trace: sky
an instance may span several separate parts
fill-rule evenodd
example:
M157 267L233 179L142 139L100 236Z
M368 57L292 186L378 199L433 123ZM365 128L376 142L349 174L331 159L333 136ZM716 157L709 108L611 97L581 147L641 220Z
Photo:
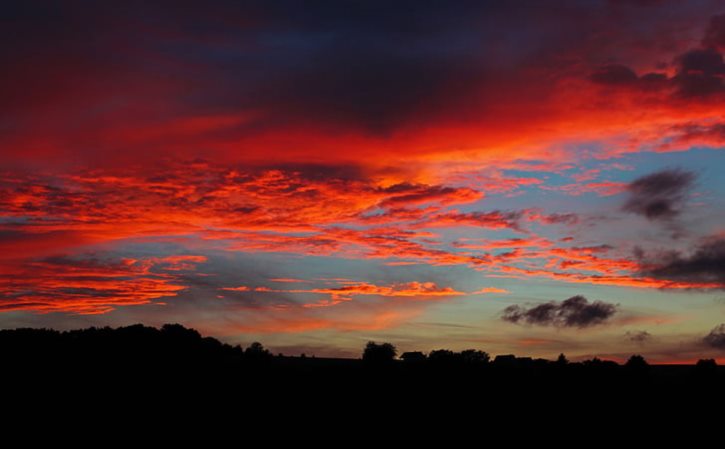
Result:
M0 20L0 328L184 324L234 345L260 341L277 354L358 357L366 341L388 341L400 351L477 348L491 353L553 358L563 352L572 360L597 357L621 361L635 353L662 364L710 358L725 361L725 2L708 0L676 1L208 1L28 1L4 2Z

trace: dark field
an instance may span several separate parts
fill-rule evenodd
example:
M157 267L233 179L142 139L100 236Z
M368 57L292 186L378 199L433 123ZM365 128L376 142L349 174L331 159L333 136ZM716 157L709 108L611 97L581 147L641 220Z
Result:
M115 446L390 447L723 447L725 439L725 370L707 363L696 366L649 366L641 363L622 366L607 362L559 363L525 359L471 360L453 355L416 361L331 359L272 356L259 347L246 349L225 345L180 326L166 326L161 330L136 326L117 329L93 329L63 333L40 330L0 331L1 375L3 390L2 446L104 447Z

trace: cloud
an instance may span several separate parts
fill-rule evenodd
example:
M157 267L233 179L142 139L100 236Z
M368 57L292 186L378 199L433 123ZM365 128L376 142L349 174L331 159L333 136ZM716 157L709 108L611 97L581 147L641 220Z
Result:
M380 190L388 197L380 203L380 207L388 208L391 207L399 207L402 205L409 205L424 204L434 202L446 205L468 203L476 201L483 197L483 193L467 188L458 188L439 186L417 185L406 183L394 185Z
M248 287L249 286L240 286L236 287L226 287L220 288L220 290L238 292L244 292L255 291L256 289Z
M717 148L725 146L725 123L685 123L676 125L665 131L668 136L661 144L656 147L656 150L662 152L686 150L694 146L701 146Z
M82 245L119 245L141 241L150 253L162 241L206 250L282 253L295 256L343 257L381 264L461 265L499 276L539 276L569 282L653 287L666 283L638 277L627 260L577 248L557 248L514 240L472 247L447 244L465 232L490 240L493 234L514 231L534 237L527 225L575 225L584 219L573 213L505 209L522 207L517 200L477 210L471 207L487 193L524 193L518 186L543 184L573 162L589 163L574 144L629 136L675 122L694 126L670 132L716 136L718 128L703 120L720 107L677 108L665 94L643 103L628 90L622 97L599 91L609 87L659 85L663 75L639 75L624 66L606 66L588 81L585 63L592 54L637 56L621 43L638 42L654 59L671 60L670 47L682 54L679 38L650 45L652 31L692 25L702 11L657 15L637 13L616 25L598 19L610 12L605 3L584 6L572 3L556 8L494 6L485 3L456 6L388 7L384 15L367 5L269 8L249 4L169 11L155 5L108 10L95 7L16 16L9 10L0 46L15 63L3 73L8 81L1 86L0 145L4 150L0 178L0 260L13 259L20 265L59 253L73 254ZM133 269L152 264L150 273L130 270L130 279L147 278L180 288L187 284L169 276L202 262L198 259L155 261L144 255ZM670 89L694 76L717 77L720 69L713 51L684 56L678 61L681 78L665 80ZM703 45L717 47L721 20L714 17ZM578 190L609 194L622 186L589 182ZM41 270L37 286L46 286L46 273ZM99 297L113 294L99 284ZM601 43L601 35L611 36L611 45ZM97 52L98 45L119 51ZM201 153L214 163L196 159Z
M109 167L136 161L149 166L170 156L195 157L202 151L212 159L260 165L325 161L379 167L465 164L543 160L552 163L578 161L578 152L551 150L593 134L607 138L649 126L648 120L670 120L671 110L645 118L641 112L652 110L652 103L630 102L625 108L593 89L582 66L597 54L624 60L650 59L669 60L692 37L681 34L707 15L706 7L667 5L657 12L629 9L624 12L610 2L565 3L552 10L533 4L526 7L474 2L456 5L428 4L411 9L403 5L333 5L321 3L305 8L290 2L274 8L262 4L221 2L213 7L193 7L172 11L162 5L133 4L110 10L93 5L71 6L59 11L40 4L35 15L8 11L0 50L16 63L4 71L2 123L11 131L1 133L0 144L12 157L2 161L49 165L65 159ZM632 84L633 70L610 63L589 77L603 83ZM715 49L721 41L721 18L713 17L702 45ZM712 111L692 110L675 112L699 117L712 115ZM97 44L117 51L97 52ZM623 20L602 20L615 14ZM344 136L345 152L339 149Z
M672 80L668 78L666 74L653 72L638 76L634 70L624 65L618 64L601 66L589 76L590 80L597 84L611 88L632 90L644 93L663 90L672 84Z
M492 250L514 248L546 248L550 247L554 244L545 238L537 237L532 237L528 238L515 238L495 240L464 238L452 243L455 248L486 250Z
M702 341L708 346L716 349L725 350L725 322L713 328L708 335L705 336Z
M509 294L510 292L509 290L501 288L493 287L485 287L467 294L473 295L486 294Z
M645 254L640 254L641 262L641 275L657 279L679 282L699 283L702 288L725 288L725 238L718 236L703 239L688 255L675 251L662 252L649 257Z
M302 279L292 278L269 278L269 281L281 283L306 283L310 282L310 281Z
M685 196L694 183L695 173L681 169L669 169L653 173L639 178L633 181L627 186L628 198L623 206L623 210L646 217L649 221L668 221L680 215Z
M537 221L546 225L552 225L557 224L570 226L579 223L580 219L578 214L574 213L564 213L542 214L534 211L530 211L527 215L530 221Z
M191 255L134 259L127 258L116 260L58 256L21 264L0 265L0 311L24 310L42 313L61 312L75 314L99 314L109 312L120 306L147 304L156 299L175 296L187 287L181 272L194 272L196 265L206 261L206 257Z
M716 49L721 51L725 51L725 14L720 14L712 17L702 42L704 47Z
M154 235L189 234L206 228L221 231L312 231L326 225L361 222L373 225L369 211L386 208L379 221L418 221L448 205L475 201L483 195L477 190L440 185L403 183L387 187L380 187L375 180L354 172L346 166L308 167L261 169L196 162L192 164L167 163L151 173L117 169L86 171L41 176L0 174L0 240L26 240L22 247L33 252L46 248L62 252L62 241L72 245Z
M626 85L635 83L639 79L636 73L629 67L619 64L613 64L600 67L600 68L590 75L590 79L597 83L607 85Z
M513 265L502 265L496 267L497 271L510 278L525 280L535 277L539 277L563 282L638 288L661 289L700 289L713 288L717 285L710 283L679 281L657 279L622 270L615 261L611 268L607 268L606 260L603 260L599 268L591 267L598 273L594 274L578 271L581 265L567 263L559 270L553 269L549 264L543 268L524 268ZM630 261L625 262L631 265L637 263Z
M625 334L625 338L631 342L638 344L643 344L648 342L652 339L652 335L646 331L627 331Z
M517 324L527 324L544 326L571 327L584 328L604 323L616 313L617 305L599 301L589 302L584 296L578 295L558 303L553 301L528 308L517 305L513 305L504 309L502 320Z
M593 193L603 197L616 195L626 190L627 185L624 183L612 181L603 181L599 182L580 182L556 186L540 186L544 190L561 191L573 196L579 196L586 193Z
M725 92L725 65L722 54L718 51L712 48L702 49L693 50L683 54L678 58L679 70L674 80L678 88L678 94L685 97L702 97Z
M670 78L664 73L647 73L639 77L631 67L620 64L611 64L602 66L589 75L589 79L594 83L612 88L645 91L659 90L669 92L674 92L674 96L679 99L706 101L710 97L725 93L725 65L721 52L724 47L723 42L725 33L723 24L725 15L712 16L708 29L702 40L702 47L691 49L682 53L675 58L676 74ZM661 101L667 101L665 97L661 97Z
M455 210L433 215L428 219L421 221L420 227L446 227L469 226L486 228L491 229L502 229L506 228L521 231L519 220L525 215L524 211L485 211L462 212Z
M403 298L424 298L447 297L465 295L466 293L458 291L450 287L439 287L435 282L422 282L415 281L404 283L399 283L386 286L380 286L369 283L345 282L349 285L331 288L287 289L276 289L265 287L253 287L245 286L220 288L220 290L240 292L268 292L275 293L316 294L329 295L331 299L313 303L305 303L302 307L325 307L335 305L345 301L350 301L355 296L373 296Z

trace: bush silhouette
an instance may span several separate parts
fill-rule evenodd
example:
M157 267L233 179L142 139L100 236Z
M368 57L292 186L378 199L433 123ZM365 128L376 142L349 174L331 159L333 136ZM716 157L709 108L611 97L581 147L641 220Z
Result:
M717 370L717 362L713 359L699 359L695 365L695 370L694 368L695 373L699 375L708 376L716 374Z
M421 363L427 361L427 356L423 352L417 351L410 352L405 352L399 357L404 361L408 363Z
M634 369L643 369L648 367L650 365L646 361L644 357L640 355L632 355L628 360L625 365L627 368Z
M362 358L366 363L377 364L382 364L389 363L393 361L397 353L395 346L389 343L383 343L379 344L371 341L367 343L367 344L364 350Z

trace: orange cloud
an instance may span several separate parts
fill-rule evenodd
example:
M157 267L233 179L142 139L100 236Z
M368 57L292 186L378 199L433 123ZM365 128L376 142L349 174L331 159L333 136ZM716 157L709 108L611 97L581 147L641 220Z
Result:
M196 264L207 260L200 256L172 256L168 258L132 259L123 259L119 261L85 260L65 258L55 258L21 264L0 264L0 311L27 310L41 313L62 312L80 314L98 314L108 312L119 306L148 304L153 300L165 297L175 296L186 287L171 273L183 270L193 270Z
M513 248L528 248L532 247L537 248L543 248L550 247L554 244L546 239L538 237L531 237L529 238L516 238L497 240L490 240L463 238L453 243L453 246L457 248L479 250L491 250Z
M510 292L509 290L500 288L492 287L487 287L475 291L468 294L471 294L469 295L488 294L509 294Z
M410 298L424 298L447 297L465 295L465 293L457 291L450 287L440 287L432 282L413 282L394 284L387 286L379 286L368 283L349 283L341 287L329 288L294 289L275 289L264 287L253 288L246 286L221 288L221 290L245 292L249 291L304 294L316 294L329 295L331 299L315 303L306 303L302 307L323 307L336 305L344 301L349 301L355 296L405 297Z
M511 266L503 266L498 268L500 272L513 275L515 277L522 279L530 277L539 277L573 283L583 283L624 287L645 288L672 289L711 289L718 288L719 284L713 283L702 283L662 280L644 277L638 277L631 275L604 275L590 274L575 272L563 272L550 270L536 269L528 269Z
M347 317L320 317L313 315L303 315L298 309L293 315L282 311L272 315L258 315L243 323L220 325L215 323L213 326L215 330L229 334L248 333L301 333L319 330L352 331L373 331L392 328L417 316L421 312L417 310L397 310L375 309L373 310L361 310Z
M228 251L269 252L382 260L386 264L465 265L494 275L531 274L569 282L665 288L708 287L646 279L638 275L639 263L626 258L605 257L602 248L555 247L551 241L536 236L527 228L528 224L573 226L581 220L575 213L548 214L538 208L513 211L461 211L450 206L478 201L484 194L471 188L407 182L385 182L343 167L330 166L259 170L223 167L198 160L188 167L170 163L158 176L126 170L94 170L71 175L1 175L0 186L0 242L6 250L1 258L23 264L30 259L71 252L85 245L109 244L127 239L177 238ZM528 237L503 240L457 241L447 245L434 230L461 226L526 233ZM183 256L142 262L171 271L184 271L203 261L202 256ZM513 248L502 253L495 250Z

